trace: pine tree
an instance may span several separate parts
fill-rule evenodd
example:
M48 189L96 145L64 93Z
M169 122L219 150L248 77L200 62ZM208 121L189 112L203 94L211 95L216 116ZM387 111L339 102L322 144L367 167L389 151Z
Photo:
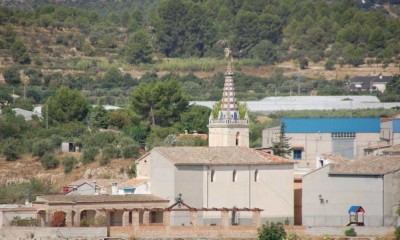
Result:
M272 141L272 148L274 155L285 157L291 153L291 150L289 142L290 138L287 137L285 133L286 125L284 122L282 122L278 138L274 141Z

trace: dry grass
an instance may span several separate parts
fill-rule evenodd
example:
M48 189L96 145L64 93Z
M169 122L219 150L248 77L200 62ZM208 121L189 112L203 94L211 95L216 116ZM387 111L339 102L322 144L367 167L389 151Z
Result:
M64 169L62 165L55 169L49 169L47 170L42 167L39 158L28 156L30 155L26 155L14 162L5 161L5 158L0 158L0 180L1 186L12 184L16 184L31 181L29 180L35 178L39 180L48 181L57 189L61 189L65 184L83 178L121 178L126 177L125 172L128 167L132 164L132 160L122 159L115 159L109 164L105 166L100 166L98 161L85 165L78 163L70 174L64 174ZM79 159L81 153L57 153L57 157L62 163L62 159L67 156L72 156Z

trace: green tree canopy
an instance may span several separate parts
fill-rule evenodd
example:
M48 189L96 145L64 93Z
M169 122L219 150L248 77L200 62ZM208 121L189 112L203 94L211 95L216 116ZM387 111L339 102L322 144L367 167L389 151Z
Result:
M21 83L20 77L20 73L18 68L16 67L9 67L11 68L7 68L4 70L4 74L3 74L5 81L7 84L16 85Z
M14 61L21 64L30 64L31 60L29 53L27 48L23 42L19 40L18 40L11 46L10 50Z
M170 126L174 123L180 121L180 114L186 110L188 106L188 102L187 98L183 93L181 84L174 80L152 83L142 83L132 92L131 99L131 106L133 111L140 115L143 120L146 120L154 124L162 126Z
M46 104L48 107L48 112L49 122L56 123L64 123L74 121L83 121L87 115L89 111L89 105L84 96L79 92L75 90L71 90L64 86L63 86L59 89L58 89L54 97L49 97L46 102ZM46 116L46 108L44 105L44 115L42 116Z
M142 63L146 63L151 62L151 57L152 51L150 43L150 39L148 35L144 30L141 30L137 32L133 34L133 35L129 40L127 45L124 51L124 54L128 62L132 64Z
M190 107L189 105L188 111L182 113L181 116L181 122L180 127L182 132L186 130L189 132L193 132L195 130L200 133L208 133L208 129L207 127L211 109L207 108L209 107L195 105L191 105Z
M289 141L289 138L286 136L285 131L286 126L284 122L282 122L279 133L277 139L272 141L272 146L273 154L279 156L284 157L288 156L291 152Z

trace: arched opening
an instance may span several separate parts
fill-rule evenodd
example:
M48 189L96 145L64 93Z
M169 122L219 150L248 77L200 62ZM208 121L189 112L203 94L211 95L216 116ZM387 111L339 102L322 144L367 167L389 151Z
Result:
M214 182L215 180L215 171L213 168L211 171L211 182Z
M236 146L239 146L240 133L238 132L237 131L236 136L235 142Z
M232 181L235 182L237 181L237 172L238 171L234 170L232 176Z
M54 212L51 224L52 227L65 227L66 225L66 213L62 211L58 211Z
M254 182L258 182L259 178L259 173L257 168L254 173Z
M46 212L45 210L39 210L37 213L37 218L39 226L43 226L43 227L47 225Z
M90 226L94 224L95 222L96 211L94 210L82 210L80 214L80 226Z

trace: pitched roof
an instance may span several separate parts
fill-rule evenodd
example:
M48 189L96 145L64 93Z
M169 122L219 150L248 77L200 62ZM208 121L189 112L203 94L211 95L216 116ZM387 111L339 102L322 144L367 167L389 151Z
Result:
M170 201L150 194L133 194L131 195L46 195L37 197L35 203L75 203L94 203L115 202L166 202Z
M398 145L394 145L382 151L384 155L400 155L400 144L396 144Z
M351 163L349 162L353 161L346 158L339 154L329 153L323 153L325 154L321 154L321 158L327 160L331 163L335 163L340 164Z
M295 164L291 160L273 155L245 147L159 147L152 150L158 152L170 160L175 165L250 165L248 164L260 165Z
M133 178L126 181L122 182L121 182L116 185L119 187L136 187L149 181L149 178Z
M73 187L74 186L80 186L85 183L87 183L90 185L94 186L94 182L96 182L96 186L101 187L105 187L112 186L112 183L118 183L124 181L123 179L80 179L73 182L68 185L69 186Z
M392 172L400 170L400 156L368 156L360 160L357 160L347 164L332 165L330 172L330 174L361 175L383 175Z

